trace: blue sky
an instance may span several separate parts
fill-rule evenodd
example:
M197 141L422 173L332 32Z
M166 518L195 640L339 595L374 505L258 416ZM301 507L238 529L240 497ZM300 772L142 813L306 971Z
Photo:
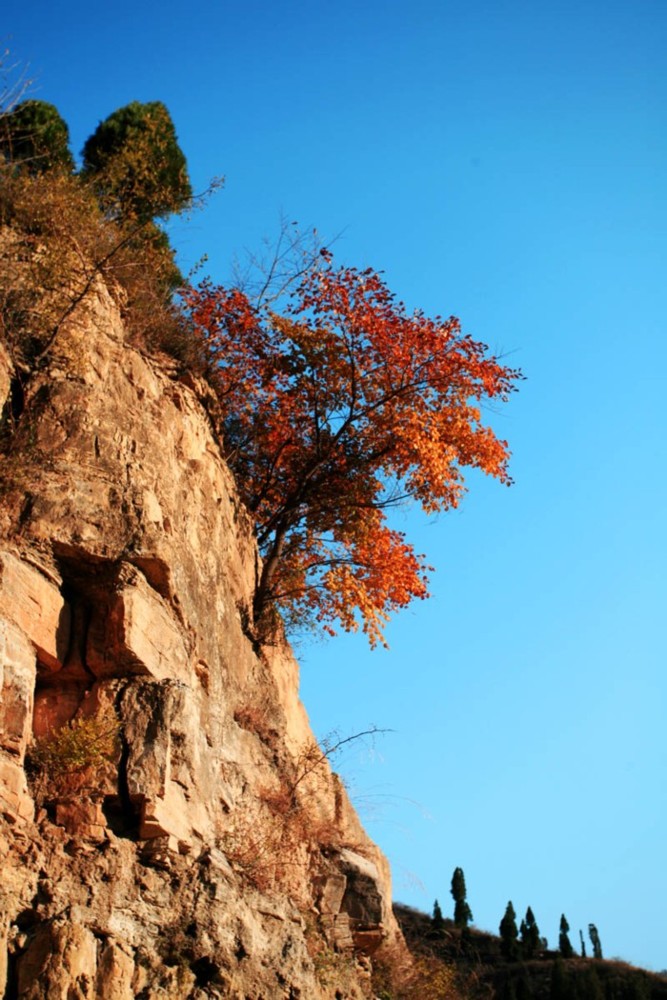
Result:
M212 277L225 280L233 254L276 234L280 212L332 238L340 261L382 269L391 288L411 307L461 318L464 328L528 375L516 399L488 419L513 448L513 489L473 476L462 508L429 523L417 513L397 514L397 522L436 568L430 600L396 618L388 632L391 651L368 651L362 638L348 636L301 648L303 694L317 734L358 732L372 723L393 730L374 744L353 747L339 763L368 829L392 860L397 898L428 911L437 895L447 914L452 870L463 866L476 924L495 931L509 898L521 917L530 904L543 934L555 945L561 911L574 931L596 922L604 952L657 969L667 968L665 584L667 225L667 8L662 0L542 2L511 0L303 3L126 2L102 11L90 4L33 2L5 14L4 39L14 59L29 64L33 95L55 103L70 126L75 152L105 115L131 100L164 100L172 113L196 189L223 173L226 186L192 222L172 228L185 269L207 252Z

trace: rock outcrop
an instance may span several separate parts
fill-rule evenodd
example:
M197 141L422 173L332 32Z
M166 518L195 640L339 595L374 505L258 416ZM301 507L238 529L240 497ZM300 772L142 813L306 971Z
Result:
M342 785L315 744L298 692L298 667L285 641L259 647L246 626L259 562L252 531L214 437L205 404L207 387L166 359L149 356L128 344L117 303L100 279L61 327L44 364L28 378L15 370L6 350L0 352L0 403L4 403L3 485L0 500L0 854L3 872L0 902L0 994L33 1000L227 997L252 1000L370 997L369 970L375 951L402 955L403 945L392 916L388 864L360 826ZM79 757L58 761L70 751L52 743L49 759L39 754L56 732L73 735Z

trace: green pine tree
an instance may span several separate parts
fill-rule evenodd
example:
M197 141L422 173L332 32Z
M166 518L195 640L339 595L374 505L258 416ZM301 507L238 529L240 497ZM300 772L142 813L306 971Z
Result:
M596 959L603 959L602 950L599 935L596 926L590 922L588 926L589 934L593 949L593 957Z
M466 899L467 892L464 874L462 868L458 867L453 872L451 884L451 893L455 901L454 918L455 927L466 928L473 919L472 913Z
M116 218L144 222L182 210L191 202L192 192L184 155L179 147L174 126L168 110L162 102L139 103L135 101L116 111L100 124L84 144L82 178L90 180L105 211Z
M443 929L444 921L442 911L437 899L436 899L434 903L432 917L432 929L439 931Z
M501 941L500 946L502 955L509 961L515 961L518 957L519 951L518 938L518 934L516 922L516 913L510 900L507 905L505 913L501 921L499 929Z
M569 938L569 925L564 914L562 914L560 919L559 942L559 950L563 958L571 958L574 950Z
M540 948L540 936L539 929L530 905L527 909L525 919L521 923L521 951L524 958L529 959L534 958Z
M54 105L40 100L26 100L17 105L11 112L3 116L0 125L0 158L35 175L58 168L70 173L74 170L74 162L69 146L69 128Z

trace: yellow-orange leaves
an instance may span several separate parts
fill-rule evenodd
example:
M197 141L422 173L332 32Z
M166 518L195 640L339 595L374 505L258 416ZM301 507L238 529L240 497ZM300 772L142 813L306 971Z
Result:
M372 645L383 641L383 628L392 612L427 594L427 567L403 536L387 527L385 510L402 500L417 500L427 513L455 507L464 489L462 468L474 466L508 484L508 445L481 423L480 402L491 399L505 401L521 376L489 354L487 347L462 334L458 320L407 313L375 272L334 267L328 254L306 269L281 315L253 305L241 291L204 284L186 295L190 317L206 343L212 380L223 411L223 445L244 500L255 518L257 537L264 560L255 603L256 617L272 602L293 614L314 617L330 630L334 620L350 631L361 625Z

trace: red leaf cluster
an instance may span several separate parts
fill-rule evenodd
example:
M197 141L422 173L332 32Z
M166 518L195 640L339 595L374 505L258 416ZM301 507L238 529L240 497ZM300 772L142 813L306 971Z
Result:
M280 316L268 307L256 308L242 291L204 283L185 295L190 317L205 343L210 364L209 376L221 404L223 446L245 503L254 516L263 563L255 607L257 616L272 602L293 613L314 615L328 630L336 619L349 631L361 626L372 644L383 641L383 627L392 612L427 594L427 565L400 533L387 526L386 509L405 500L416 500L428 514L457 506L464 489L462 468L474 466L508 484L508 445L481 423L481 402L507 399L521 375L490 354L486 346L463 334L458 320L407 313L375 271L334 266L329 253L305 269Z

